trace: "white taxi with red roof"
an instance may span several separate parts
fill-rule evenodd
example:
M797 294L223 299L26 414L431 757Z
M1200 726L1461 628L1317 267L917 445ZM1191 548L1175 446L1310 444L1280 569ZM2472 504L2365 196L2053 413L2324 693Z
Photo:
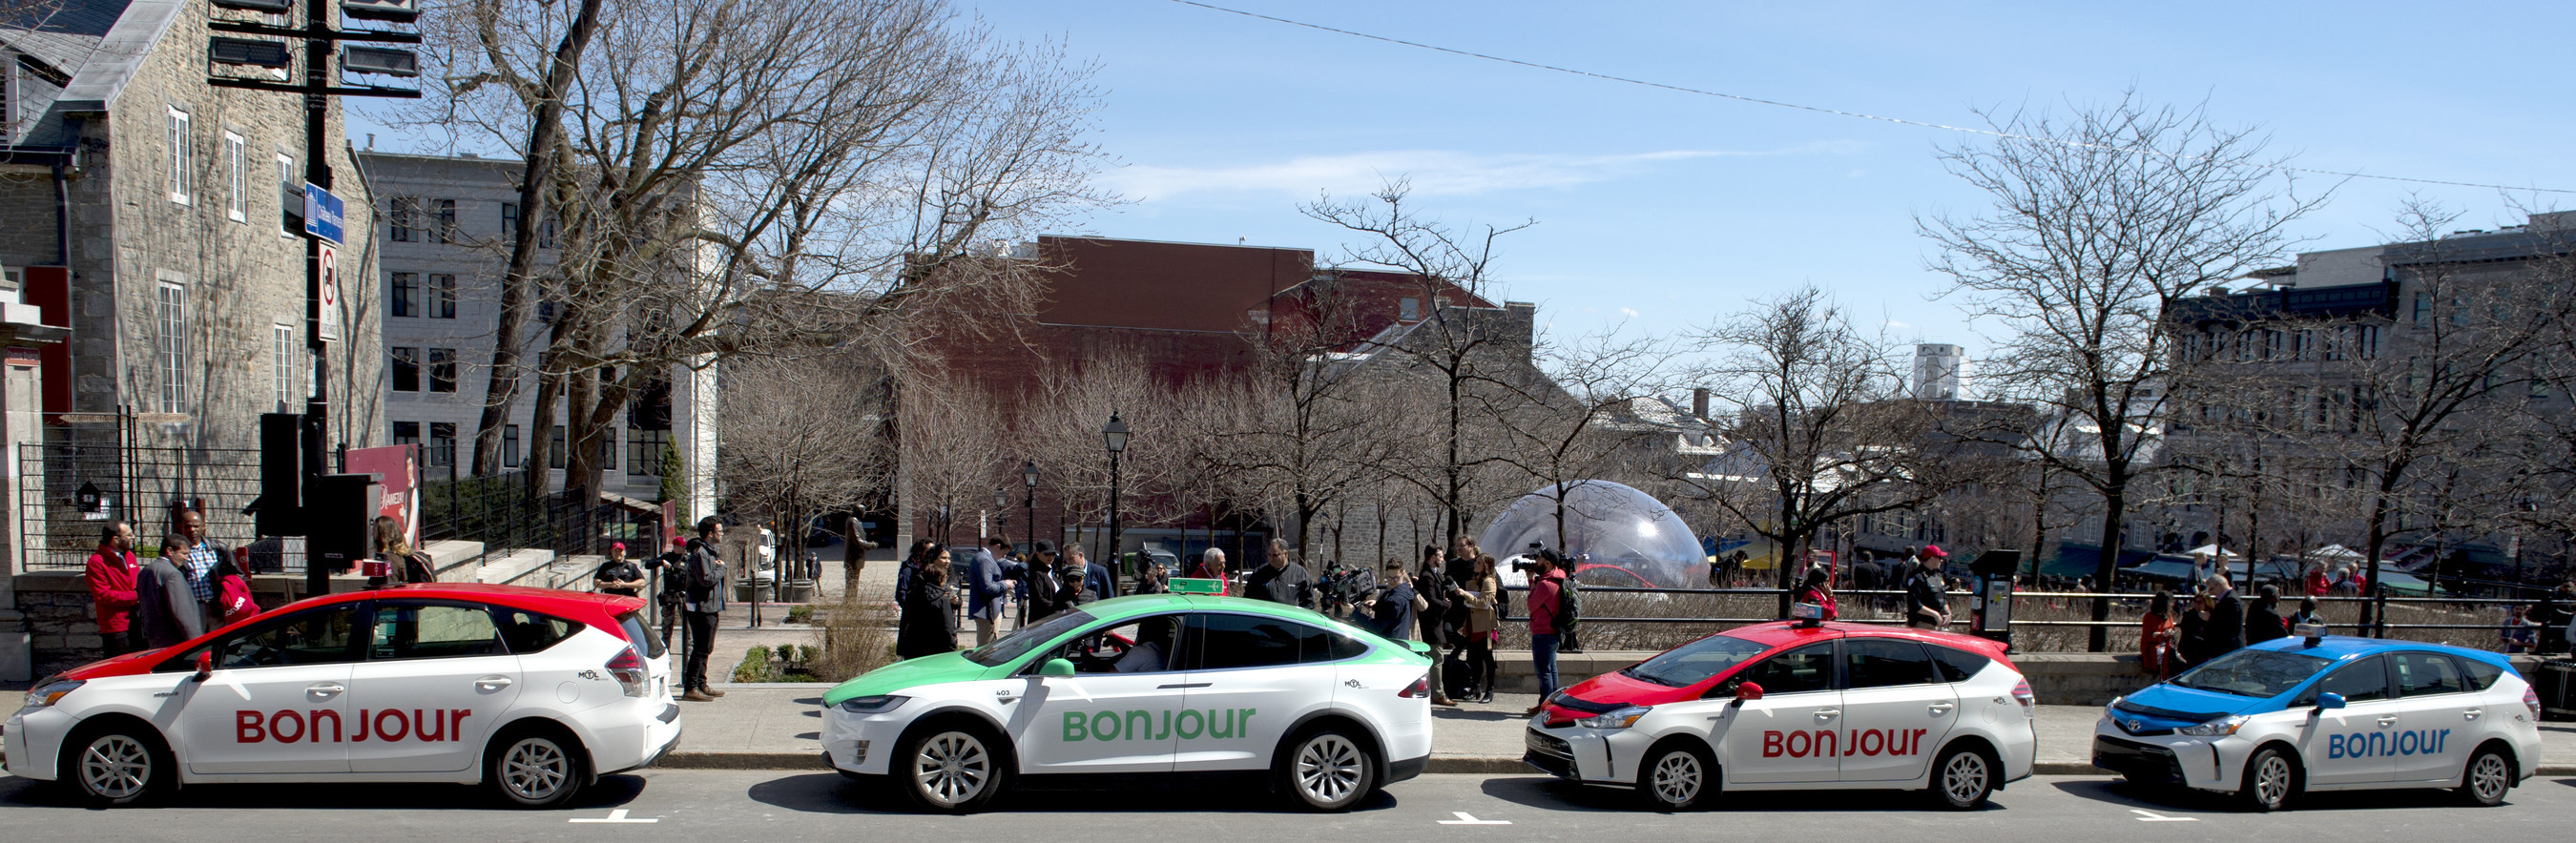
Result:
M37 682L0 734L9 774L62 783L79 798L98 805L127 805L184 784L240 782L485 782L508 804L534 808L562 806L598 775L646 766L674 747L683 725L669 688L670 664L659 639L647 633L641 599L511 586L426 584L323 596L293 603L173 646L99 661Z
M1743 627L1691 642L1616 672L1597 677L1552 695L1527 728L1525 763L1561 778L1588 784L1632 787L1659 809L1683 810L1709 805L1722 790L1848 789L1928 789L1948 808L1975 809L2007 782L2030 776L2035 758L2035 699L2000 642L1965 635L1848 623L1778 622Z

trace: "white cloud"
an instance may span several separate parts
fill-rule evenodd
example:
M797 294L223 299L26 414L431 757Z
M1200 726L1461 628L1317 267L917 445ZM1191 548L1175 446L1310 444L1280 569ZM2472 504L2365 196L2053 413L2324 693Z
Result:
M1322 192L1338 196L1367 194L1394 178L1408 179L1417 195L1462 195L1504 190L1560 188L1638 175L1670 162L1711 158L1840 153L1855 147L1847 143L1819 143L1772 151L1676 150L1616 155L1484 154L1445 150L1382 151L1320 156L1300 156L1277 162L1215 167L1126 166L1102 174L1106 185L1127 198L1151 202L1196 192L1231 191L1284 193L1304 199Z
M1890 319L1883 323L1888 327L1902 329L1910 329L1914 327L1909 323L1903 321Z
M1619 312L1624 316L1630 318L1638 318L1641 314L1636 309L1627 307L1620 307Z

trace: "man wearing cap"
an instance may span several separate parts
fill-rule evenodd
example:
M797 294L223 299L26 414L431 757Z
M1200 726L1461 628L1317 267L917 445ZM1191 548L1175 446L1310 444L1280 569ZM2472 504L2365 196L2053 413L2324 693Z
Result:
M1947 555L1936 545L1927 545L1920 551L1920 564L1914 568L1906 583L1906 622L1909 627L1944 627L1950 622L1951 616L1946 604L1947 578L1942 569Z
M594 587L597 592L622 596L639 597L647 582L642 568L627 558L626 545L622 542L611 543L607 558L597 569L594 576Z

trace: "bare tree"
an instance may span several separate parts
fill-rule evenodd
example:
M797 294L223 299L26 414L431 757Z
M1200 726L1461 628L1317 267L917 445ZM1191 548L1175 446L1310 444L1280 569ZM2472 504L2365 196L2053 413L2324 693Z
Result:
M1151 508L1158 502L1168 502L1175 476L1186 468L1194 447L1178 419L1177 387L1154 374L1141 354L1129 349L1108 349L1077 360L1059 361L1041 373L1038 393L1024 401L1015 438L1063 507L1059 522L1079 529L1091 523L1104 523L1111 506L1111 466L1102 432L1114 414L1131 430L1119 459L1119 503L1122 526L1175 514ZM1105 531L1092 536L1102 542L1094 558L1105 561L1111 538Z
M2302 198L2253 133L2214 126L2200 110L2148 106L2131 95L2110 106L2079 110L2062 120L2048 115L2017 115L1992 122L1999 135L1986 145L1955 148L1943 154L1950 171L1994 199L1990 213L1972 217L1933 216L1917 220L1920 232L1943 249L1930 268L1952 279L1946 295L1959 298L1974 317L2006 328L1980 375L1995 393L2041 406L2084 440L2064 450L2033 450L2058 476L2091 488L2102 499L2097 583L2112 582L2135 481L2172 464L2159 461L2159 424L2169 388L2182 373L2160 318L2175 300L2280 259L2291 241L2287 226L2320 203L2323 196ZM2109 619L2109 599L2095 599L2091 615L2096 622ZM2093 628L2090 649L2106 649L2107 628Z
M1892 346L1880 335L1861 332L1832 298L1811 285L1756 303L1697 334L1694 340L1715 363L1702 376L1738 406L1723 428L1733 447L1708 470L1683 472L1674 478L1777 548L1782 617L1788 612L1788 594L1818 536L1836 523L1863 515L1913 509L1932 499L1938 487L1925 481L1931 422L1920 406L1903 398Z
M900 487L906 501L917 510L931 514L930 536L943 543L953 543L960 516L990 507L994 489L1006 471L1004 460L1006 438L999 401L963 378L918 372L907 377L901 410Z
M1506 461L1541 486L1535 493L1551 500L1558 549L1567 549L1566 530L1567 497L1588 484L1625 478L1630 471L1648 467L1640 464L1642 440L1653 440L1665 433L1637 419L1632 403L1655 398L1666 386L1663 379L1673 358L1671 343L1657 337L1622 337L1620 328L1612 327L1561 343L1544 344L1537 350L1538 364L1547 377L1519 385L1511 394L1523 400L1499 417Z
M884 485L893 455L877 436L878 376L872 367L854 354L772 359L744 359L727 367L727 387L760 396L760 400L737 403L719 422L725 456L718 476L736 501L768 510L784 530L790 558L800 558L808 532L801 527L810 515L860 505Z
M1472 518L1476 484L1507 464L1500 450L1487 446L1495 438L1479 408L1514 403L1512 395L1527 392L1523 377L1528 365L1527 326L1515 326L1505 313L1469 306L1452 298L1457 293L1483 297L1495 287L1491 272L1500 238L1535 224L1531 221L1508 227L1484 226L1479 230L1454 229L1416 214L1406 203L1410 185L1398 179L1364 200L1336 204L1328 198L1300 208L1307 216L1368 238L1348 251L1349 262L1407 273L1421 284L1425 318L1403 332L1372 343L1371 353L1397 356L1422 374L1442 401L1438 446L1427 479L1410 472L1399 476L1418 483L1444 508L1445 540L1455 541Z
M570 44L582 19L527 0L488 0L474 12L432 24L450 69L437 118L509 141L537 136L549 102L559 107L561 142L522 150L534 165L556 156L543 213L527 212L512 251L551 231L561 250L555 273L530 294L556 305L538 370L541 412L549 412L552 384L565 396L573 449L568 474L585 494L596 493L591 448L636 390L679 367L700 371L726 356L816 345L859 343L883 359L900 360L919 347L914 317L944 318L969 307L1023 307L1037 288L1029 265L982 256L980 241L1029 231L1096 197L1084 187L1095 152L1078 138L1094 100L1085 68L1068 67L1055 50L999 44L935 0L753 4L737 0L693 0L627 9L590 23L599 29L554 101L519 80L552 78L531 70ZM496 355L493 401L515 388L516 363Z

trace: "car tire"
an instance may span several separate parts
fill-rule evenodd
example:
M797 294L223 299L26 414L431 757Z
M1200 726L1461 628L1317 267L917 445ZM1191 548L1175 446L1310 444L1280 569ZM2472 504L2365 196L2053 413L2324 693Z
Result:
M2247 762L2236 800L2243 809L2253 812L2269 812L2287 809L2300 792L2301 776L2296 759L2283 749L2276 746L2259 749Z
M98 808L139 804L169 791L177 781L174 757L158 734L138 724L125 723L83 728L65 742L57 772L59 778L81 802Z
M989 730L958 721L931 723L906 735L898 744L891 771L908 803L922 811L963 815L984 809L1008 786L1009 760L997 749L1001 743Z
M2000 775L2000 767L1991 754L1972 744L1954 744L1943 751L1933 764L1928 788L1940 806L1952 810L1975 810L1985 806Z
M555 809L570 803L589 782L588 753L578 742L558 728L526 727L507 730L486 749L485 783L507 806L533 810Z
M2483 807L2493 807L2501 804L2513 785L2516 772L2514 763L2508 754L2497 746L2490 744L2479 748L2463 768L2462 784L2454 791L2470 804Z
M1681 740L1653 747L1645 756L1638 773L1636 787L1640 795L1658 811L1679 812L1702 809L1713 803L1721 786L1720 776L1712 755L1704 748Z
M1327 726L1304 732L1286 743L1287 751L1273 761L1277 787L1298 807L1317 812L1338 812L1348 810L1376 789L1379 761L1367 743L1348 734L1341 728Z

